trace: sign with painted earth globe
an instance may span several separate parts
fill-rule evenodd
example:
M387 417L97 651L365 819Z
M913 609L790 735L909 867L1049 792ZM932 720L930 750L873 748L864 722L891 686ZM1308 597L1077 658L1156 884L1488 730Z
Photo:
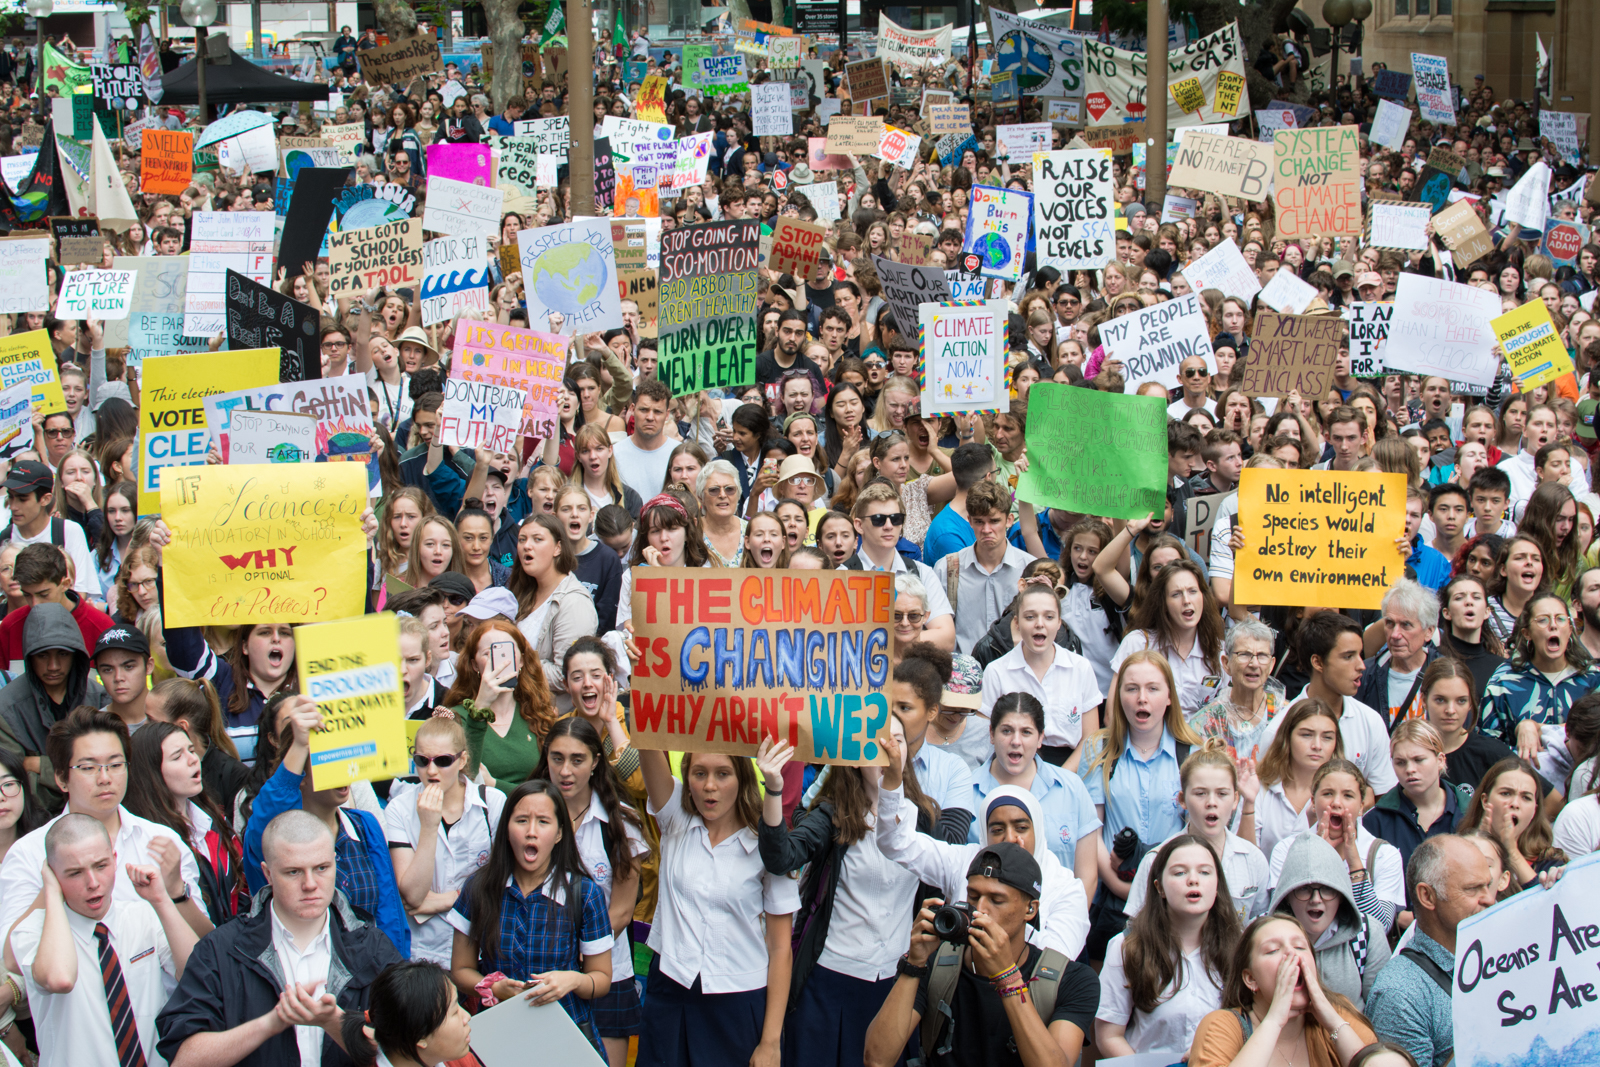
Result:
M579 316L591 302L600 296L609 281L609 270L603 258L594 247L586 243L574 243L550 248L535 258L530 271L532 286L541 301L548 307L570 317Z
M990 269L997 270L1005 267L1011 261L1011 251L1008 243L999 233L985 233L978 237L974 243L974 250L982 259L983 265Z
M996 66L1001 72L1012 72L1020 89L1029 90L1050 80L1054 70L1054 58L1046 45L1016 30L1001 35L996 52Z

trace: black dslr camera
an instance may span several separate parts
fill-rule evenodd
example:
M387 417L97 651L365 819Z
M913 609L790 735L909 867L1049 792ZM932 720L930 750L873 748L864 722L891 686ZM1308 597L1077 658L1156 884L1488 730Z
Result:
M974 915L973 906L967 902L943 904L935 913L933 919L933 929L941 941L963 945L969 943L971 921Z

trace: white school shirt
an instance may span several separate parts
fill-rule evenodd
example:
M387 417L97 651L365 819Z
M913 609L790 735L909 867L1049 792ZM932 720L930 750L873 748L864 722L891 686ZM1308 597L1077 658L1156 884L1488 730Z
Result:
M1255 811L1255 825L1257 845L1265 855L1271 855L1279 841L1295 836L1308 828L1311 799L1298 811L1294 809L1279 782L1263 788L1258 795Z
M953 845L916 831L916 807L904 798L904 786L892 791L879 788L878 801L877 843L883 854L927 884L939 886L949 903L966 901L967 868L984 845L969 843ZM1054 948L1074 960L1082 950L1089 932L1088 901L1083 885L1072 870L1063 866L1048 848L1040 848L1034 855L1041 869L1042 881L1038 929L1028 926L1027 939L1042 948Z
M1573 860L1596 851L1600 846L1600 797L1590 794L1573 799L1564 806L1555 821L1553 832L1553 846L1562 850Z
M1339 722L1344 758L1360 767L1377 797L1381 796L1399 783L1390 758L1389 734L1386 722L1376 711L1353 697L1345 696ZM1263 753L1269 748L1277 729L1288 716L1280 715L1271 720L1264 729L1259 742ZM1288 707L1308 696L1308 686L1284 706Z
M648 810L657 819L661 835L660 888L658 907L647 944L659 954L660 972L686 988L699 976L704 994L730 993L766 988L768 963L763 914L792 915L801 907L797 880L768 872L760 858L756 832L742 828L713 847L701 816L683 810L683 783L675 780L673 793L659 810L651 803Z
M609 823L609 814L598 798L592 798L590 805L574 829L574 839L583 863L602 892L609 910L612 890L613 871L605 846L603 824ZM630 945L626 936L618 936L611 947L613 983L633 980L634 967ZM651 848L633 824L624 819L623 829L627 847L633 857L645 856Z
M1198 636L1194 640L1188 655L1180 659L1174 652L1152 646L1150 642L1153 635L1146 631L1134 629L1126 633L1111 662L1112 673L1119 671L1122 664L1135 652L1149 649L1161 653L1168 663L1178 688L1181 705L1187 713L1199 708L1215 699L1223 684L1223 677L1219 670L1214 670L1207 666Z
M949 600L942 574L938 574L927 564L917 561L907 562L898 552L894 553L889 567L879 567L869 558L864 549L856 553L863 571L897 574L908 572L913 573L922 583L927 594L926 610L928 623L941 616L955 614Z
M1236 493L1219 502L1216 511L1216 518L1210 539L1207 568L1210 578L1233 578L1235 574L1235 555L1228 535L1232 528L1232 519L1238 515L1238 497Z
M15 842L0 865L0 930L9 929L30 907L42 886L41 868L45 861L45 835L60 815ZM147 849L154 837L165 837L178 847L181 873L186 889L197 903L203 900L196 860L186 842L169 828L137 816L122 806L119 810L121 824L113 845L120 870L126 864L159 866ZM143 903L129 878L119 876L113 884L113 898L119 901Z
M1186 397L1181 397L1168 406L1168 414L1170 419L1181 421L1186 414L1195 410L1203 410L1214 417L1216 413L1215 401L1207 397L1199 408L1189 406Z
M1266 909L1265 891L1269 869L1266 856L1256 845L1228 830L1222 857L1223 871L1232 901L1243 925ZM1145 900L1148 877L1155 858L1166 840L1147 851L1141 860L1132 883L1132 887L1123 911L1130 919L1140 911ZM1186 827L1173 837L1189 832Z
M1367 874L1379 899L1393 904L1397 912L1406 908L1405 879L1403 862L1398 848L1384 841L1373 856L1372 868ZM1273 850L1269 861L1268 894L1274 891L1288 854L1295 840L1294 836L1279 841ZM1356 845L1360 862L1364 865L1376 839L1359 820ZM1307 829L1304 834L1315 835L1315 829Z
M332 957L329 916L324 912L322 928L301 951L269 902L267 909L270 916L272 946L277 956L285 983L310 983L315 996L321 996L325 991ZM318 1026L296 1025L294 1029L301 1067L321 1067L324 1031Z
M468 878L487 862L495 829L499 823L506 798L501 790L471 782L466 785L461 818L447 831L442 822L435 838L433 875L430 891L443 893L459 893ZM381 818L388 846L414 848L421 837L421 824L417 806L421 784L397 783ZM453 929L440 914L410 917L412 958L433 960L448 969L453 951Z
M39 1041L41 1067L115 1067L119 1063L99 957L99 944L93 932L98 921L110 930L110 943L116 952L146 1061L152 1067L166 1067L156 1050L156 1018L166 1001L175 970L171 949L154 908L142 899L131 902L114 899L104 918L96 920L67 909L67 917L77 955L78 977L72 991L53 995L34 981L32 971L44 923L44 909L31 911L13 931L11 945L24 981Z
M1104 963L1099 976L1100 996L1096 1019L1126 1026L1125 1038L1137 1054L1165 1052L1180 1056L1188 1051L1200 1022L1207 1014L1220 1008L1222 1000L1220 977L1212 974L1205 964L1203 947L1184 956L1182 969L1162 992L1156 1007L1148 1013L1135 1012L1123 964L1123 947L1126 933L1118 933L1107 945ZM1182 986L1173 989L1181 977Z
M1011 693L1029 693L1039 700L1045 712L1044 745L1076 748L1082 741L1082 716L1095 709L1104 699L1093 666L1082 656L1053 643L1054 659L1041 680L1026 663L1021 644L984 668L981 689L981 714L986 719L990 718L994 705L1001 696Z
M869 833L845 851L824 946L816 965L867 982L877 982L895 975L902 948L909 943L913 914L912 904L918 884L917 876L885 856L877 844L875 813L868 813Z
M82 596L97 600L104 600L98 576L99 572L89 549L84 529L76 520L63 520L63 550L71 560L74 568L73 591ZM30 538L23 537L19 529L13 526L10 540L20 548L31 544L51 544L51 524L48 520L39 534Z

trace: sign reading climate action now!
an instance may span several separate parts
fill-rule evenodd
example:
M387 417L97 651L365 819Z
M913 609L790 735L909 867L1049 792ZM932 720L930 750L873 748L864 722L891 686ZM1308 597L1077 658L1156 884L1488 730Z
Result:
M751 219L728 222L708 222L662 231L659 260L660 348L657 376L668 385L674 396L715 388L748 386L754 383L757 348L755 313L758 293L759 223Z
M1395 542L1404 535L1406 490L1405 475L1356 472L1251 469L1243 471L1239 485L1239 523L1245 546L1235 554L1235 602L1254 605L1303 605L1349 609L1378 608L1386 591L1404 574L1404 560Z
M753 755L763 737L775 737L793 745L801 762L855 765L883 764L876 739L888 725L889 703L883 691L890 668L892 574L877 572L774 570L736 575L695 568L634 568L633 626L643 654L632 676L633 742L638 748Z

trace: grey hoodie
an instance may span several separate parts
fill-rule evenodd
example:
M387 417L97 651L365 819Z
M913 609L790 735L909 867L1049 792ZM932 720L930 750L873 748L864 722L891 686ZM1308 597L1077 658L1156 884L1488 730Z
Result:
M68 710L84 704L100 709L107 703L103 687L90 676L90 659L78 624L66 607L51 603L33 606L23 624L24 670L0 690L0 745L40 758L40 771L35 787L40 802L53 813L61 810L66 798L57 790L54 769L45 751L45 738L57 718L46 692L34 672L32 657L39 652L54 649L66 649L74 653L62 706Z
M1338 992L1358 1005L1363 1004L1378 974L1391 955L1387 935L1381 924L1360 912L1354 902L1348 867L1329 843L1313 834L1301 834L1288 850L1268 911L1293 915L1292 891L1300 886L1321 885L1335 890L1340 899L1334 924L1314 946L1319 978L1323 987Z

